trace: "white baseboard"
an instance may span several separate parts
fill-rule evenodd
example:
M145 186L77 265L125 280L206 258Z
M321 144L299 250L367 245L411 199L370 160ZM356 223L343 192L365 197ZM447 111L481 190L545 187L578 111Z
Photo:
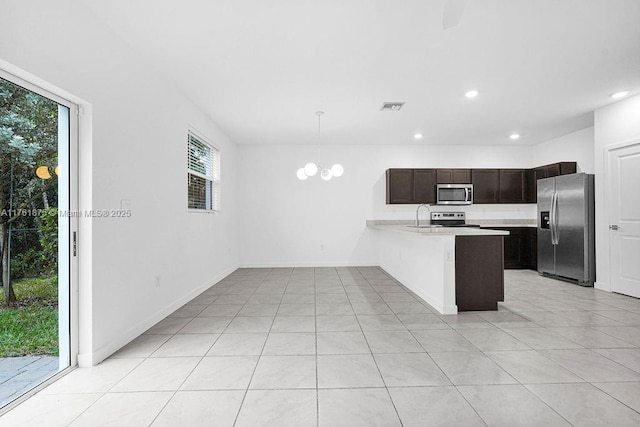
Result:
M91 353L80 353L77 357L79 367L88 367L97 365L139 336L151 327L200 294L233 272L239 267L236 265L226 269L212 279L202 284L184 296L161 309L157 311L152 315L123 332L117 340L113 341Z
M367 267L378 266L378 263L374 261L350 262L339 262L277 262L251 263L241 264L239 268L297 268L324 267Z
M595 288L599 290L608 292L612 292L611 288L609 283L605 282L600 282L596 281L594 284L594 288Z

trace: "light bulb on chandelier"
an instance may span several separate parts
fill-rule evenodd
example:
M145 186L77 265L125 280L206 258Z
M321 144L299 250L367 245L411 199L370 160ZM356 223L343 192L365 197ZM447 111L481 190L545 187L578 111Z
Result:
M298 169L296 174L299 180L305 180L309 177L308 176L305 172L305 169L303 168L299 168L301 169Z
M340 177L344 174L344 169L342 165L337 163L332 165L331 168L321 168L317 163L309 162L304 165L304 167L298 169L296 173L297 178L302 181L317 174L319 169L321 169L320 176L324 181L328 181L335 177ZM316 157L319 158L320 142L320 126L321 116L325 113L322 111L318 111L315 113L318 117L318 137L316 149Z
M312 162L308 162L304 167L304 170L305 174L309 177L314 176L317 174L318 168L316 164Z

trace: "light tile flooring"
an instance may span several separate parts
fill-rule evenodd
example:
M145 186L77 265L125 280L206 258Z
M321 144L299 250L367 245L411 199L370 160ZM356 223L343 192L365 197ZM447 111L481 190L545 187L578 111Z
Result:
M95 426L109 425L144 426L369 426L580 425L640 426L640 300L540 277L533 271L506 271L506 300L497 312L480 312L440 316L377 267L355 268L257 269L238 270L172 314L97 367L75 370L0 418L0 425Z

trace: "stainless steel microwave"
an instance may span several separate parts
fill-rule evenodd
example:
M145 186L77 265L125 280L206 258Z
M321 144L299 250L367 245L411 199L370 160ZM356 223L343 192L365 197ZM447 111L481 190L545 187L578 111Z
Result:
M437 184L436 189L436 203L439 205L469 205L473 203L473 184Z

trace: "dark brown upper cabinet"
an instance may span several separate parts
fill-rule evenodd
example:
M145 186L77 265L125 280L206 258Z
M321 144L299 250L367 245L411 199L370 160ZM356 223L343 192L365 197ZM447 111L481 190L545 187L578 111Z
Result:
M436 173L436 169L389 169L386 174L387 188L387 204L404 204L435 203L435 195Z
M546 178L554 175L548 175L549 171L553 172L553 168L551 168L545 166L541 166L543 167L538 167L532 170L535 176L535 180ZM554 165L549 165L552 166Z
M545 178L558 176L561 174L560 171L560 164L556 163L557 164L553 164L545 166L543 168L545 172Z
M436 200L435 188L436 182L436 169L414 169L414 197L413 199L414 203L426 203L433 204Z
M474 169L471 171L474 194L474 204L490 204L499 203L500 190L499 192L500 176L498 169Z
M536 186L535 173L533 169L526 169L525 172L525 195L526 203L536 203Z
M536 173L536 180L539 179L569 174L576 173L577 169L577 165L576 162L560 162L535 168L534 170Z
M527 199L527 191L525 176L525 169L501 169L499 172L500 203L526 203Z
M537 180L550 177L569 174L576 173L577 169L577 162L560 162L538 167L533 169L527 170L526 179L527 195L526 199L528 203L537 203Z
M438 178L436 178L437 184L467 184L471 183L471 169L437 169L436 173Z
M576 162L560 162L531 169L388 169L386 173L387 192L386 199L386 204L404 204L435 203L436 199L435 188L437 184L465 184L472 183L474 187L474 204L514 203L536 203L537 195L537 180L549 177L574 173L578 170Z
M577 162L562 162L558 163L560 167L560 175L564 175L576 173L577 171Z
M388 169L386 174L387 200L387 204L406 204L413 203L413 189L414 173L413 169Z

